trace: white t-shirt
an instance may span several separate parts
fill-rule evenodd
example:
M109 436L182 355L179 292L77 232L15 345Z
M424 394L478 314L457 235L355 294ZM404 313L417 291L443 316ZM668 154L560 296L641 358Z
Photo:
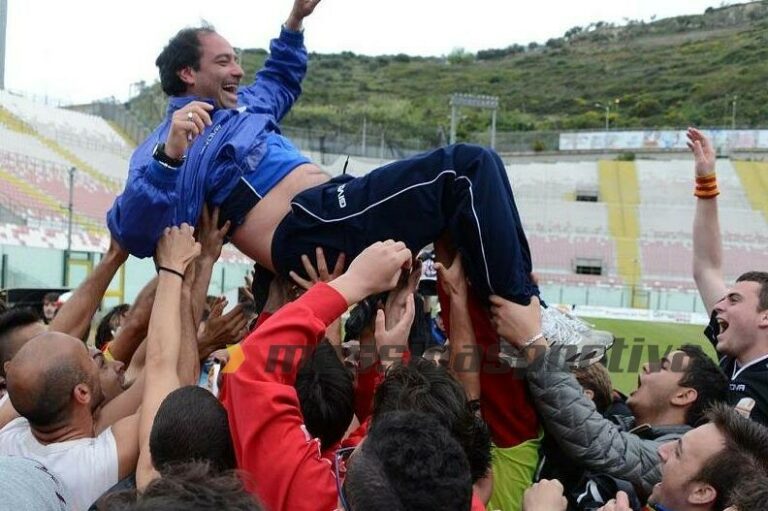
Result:
M80 439L43 445L33 436L28 421L23 418L16 418L0 431L0 454L23 456L30 458L42 464L61 481L70 493L72 509L76 511L86 511L91 504L107 490L118 482L118 455L116 442L110 427L97 437Z

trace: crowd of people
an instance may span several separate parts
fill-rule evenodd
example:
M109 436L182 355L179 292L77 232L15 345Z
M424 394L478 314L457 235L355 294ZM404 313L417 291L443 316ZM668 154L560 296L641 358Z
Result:
M637 511L645 506L662 511L765 510L768 502L768 273L749 269L733 284L723 279L714 149L704 135L692 127L688 135L695 162L694 280L712 319L701 337L710 339L720 359L715 360L698 346L683 344L644 365L628 398L615 391L604 362L614 338L545 303L539 296L530 252L503 163L492 150L468 145L450 146L382 167L361 178L329 177L280 134L279 123L300 94L307 61L302 24L320 0L297 0L254 83L239 89L243 74L232 46L210 26L180 31L157 58L162 88L170 97L167 117L133 155L126 188L109 213L110 248L83 283L44 315L16 307L0 314L0 376L5 385L0 407L0 508L19 510L366 510ZM102 314L94 335L90 333L106 289L129 255L154 258L157 274L131 303ZM256 262L238 305L207 295L213 268L228 241ZM420 294L421 248L433 244L442 330L430 321L430 299Z

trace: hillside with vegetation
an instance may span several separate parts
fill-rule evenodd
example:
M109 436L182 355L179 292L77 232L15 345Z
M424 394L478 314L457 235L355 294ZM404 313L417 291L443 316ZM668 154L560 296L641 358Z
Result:
M605 120L604 104L610 104L610 126L619 128L705 126L731 126L736 96L735 122L738 127L768 126L768 0L726 7L707 9L706 13L647 22L627 20L623 27L601 22L570 29L561 37L551 39L544 44L531 43L469 53L459 49L441 58L400 55L311 54L303 96L283 123L288 126L310 128L327 132L360 132L364 121L371 137L382 132L402 138L420 138L428 144L440 143L450 127L449 96L455 92L492 95L500 97L497 131L550 131L603 128ZM146 88L127 105L150 125L157 122L166 104L157 84ZM458 137L468 139L488 129L489 113L464 109ZM266 50L250 49L242 52L242 63L249 76L265 61Z

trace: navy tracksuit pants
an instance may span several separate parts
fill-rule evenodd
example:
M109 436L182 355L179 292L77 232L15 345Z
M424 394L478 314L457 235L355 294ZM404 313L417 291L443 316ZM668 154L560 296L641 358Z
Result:
M503 163L494 151L478 146L461 144L441 148L378 168L361 177L339 176L299 194L293 199L291 211L278 226L272 243L272 256L276 271L286 276L291 269L305 275L300 257L304 253L314 261L315 247L323 246L330 268L340 252L344 252L349 262L371 243L388 239L404 242L415 254L447 230L463 258L465 271L480 297L496 294L525 305L538 290L529 277L532 268L530 252Z

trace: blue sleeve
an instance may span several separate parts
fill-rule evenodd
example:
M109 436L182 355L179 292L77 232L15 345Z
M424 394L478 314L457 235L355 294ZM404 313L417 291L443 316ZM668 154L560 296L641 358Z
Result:
M279 38L272 40L270 47L270 54L263 67L256 75L255 81L249 86L239 90L239 101L250 109L262 113L269 113L279 122L288 112L301 93L301 82L306 74L307 66L307 53L303 43L303 34L282 28Z
M180 171L172 171L154 160L150 162L140 167L131 169L125 189L121 195L117 197L113 206L107 213L107 224L111 234L130 254L141 258L153 256L156 244L165 228L176 224L176 209L177 201L176 184Z

